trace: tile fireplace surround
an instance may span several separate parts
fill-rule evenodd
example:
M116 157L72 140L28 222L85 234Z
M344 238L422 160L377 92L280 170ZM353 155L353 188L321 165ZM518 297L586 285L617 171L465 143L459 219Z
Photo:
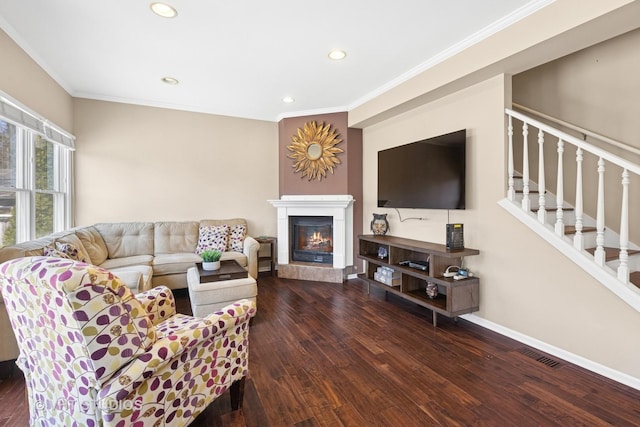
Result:
M322 281L336 283L341 283L349 273L353 265L353 206L354 198L350 195L283 195L280 199L267 201L277 208L278 266L278 276L284 278ZM333 218L333 265L304 262L292 262L290 251L290 229L289 216L329 216Z

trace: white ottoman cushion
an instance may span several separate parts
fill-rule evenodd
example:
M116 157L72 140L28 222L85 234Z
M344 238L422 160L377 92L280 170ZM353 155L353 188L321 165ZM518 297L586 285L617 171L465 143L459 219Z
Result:
M257 292L257 282L251 277L213 282L200 283L199 279L199 275L196 267L191 267L187 273L187 279L192 312L195 317L203 317L216 311L235 301L242 299L256 300Z

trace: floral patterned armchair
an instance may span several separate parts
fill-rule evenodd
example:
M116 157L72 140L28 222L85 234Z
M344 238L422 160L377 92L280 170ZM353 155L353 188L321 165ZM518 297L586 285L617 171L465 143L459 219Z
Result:
M168 288L161 286L134 296L118 278L106 270L82 262L48 257L31 257L11 260L0 265L0 286L20 349L17 363L25 375L28 392L31 425L100 426L132 426L187 425L216 398L230 388L233 410L241 405L243 382L247 374L249 321L256 313L255 303L243 299L203 319L176 313L173 295Z

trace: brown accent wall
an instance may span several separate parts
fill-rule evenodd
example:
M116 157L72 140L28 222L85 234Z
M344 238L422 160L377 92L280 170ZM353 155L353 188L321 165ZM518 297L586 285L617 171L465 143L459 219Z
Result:
M348 128L348 114L344 112L337 113L323 114L282 119L279 123L279 146L278 150L279 176L279 195L351 195L355 198L354 207L354 264L356 264L357 244L356 236L363 232L362 215L363 210L362 159L363 142L362 129ZM322 122L332 126L340 136L343 141L335 146L345 151L336 155L341 162L334 168L333 173L329 172L320 180L315 179L311 181L307 177L301 178L302 172L294 173L293 160L287 156L291 153L287 148L292 142L292 137L297 134L297 130L310 121Z
M353 210L354 244L353 242L354 254L353 256L355 272L360 273L359 269L361 264L357 258L358 250L358 242L357 235L365 233L363 222L363 137L362 129L349 128L347 134L349 149L347 157L348 171L348 194L351 194L355 200Z
M311 195L348 194L348 162L349 150L347 116L347 112L297 117L283 119L280 123L279 146L279 159L280 195ZM297 129L302 127L309 121L323 122L332 126L343 140L335 147L343 149L344 153L336 154L341 163L334 168L334 173L328 172L326 177L319 180L308 181L308 177L301 178L302 172L294 173L293 160L287 157L291 153L287 148L292 142L292 136L297 135Z

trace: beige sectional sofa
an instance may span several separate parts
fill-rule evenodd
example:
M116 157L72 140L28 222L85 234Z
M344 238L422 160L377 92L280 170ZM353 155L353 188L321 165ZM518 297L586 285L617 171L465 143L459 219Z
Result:
M199 240L200 226L243 226L246 231L246 220L239 218L223 220L139 222L100 223L85 227L79 227L15 245L0 248L0 263L15 258L27 256L43 255L45 247L53 245L57 242L71 244L78 249L78 257L84 258L89 262L113 272L134 292L139 292L158 285L165 285L172 289L187 288L187 270L202 259L195 253ZM242 251L223 251L222 260L234 259L247 269L252 278L257 278L259 243L246 233L241 243ZM16 359L18 352L1 295L0 297L0 361Z

